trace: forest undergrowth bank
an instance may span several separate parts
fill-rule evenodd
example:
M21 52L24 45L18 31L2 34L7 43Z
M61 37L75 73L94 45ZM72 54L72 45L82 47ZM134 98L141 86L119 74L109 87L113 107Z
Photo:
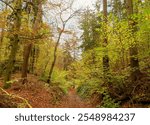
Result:
M3 84L0 81L0 88L1 86L0 95L0 107L3 108L89 108L94 107L94 104L90 103L90 99L87 104L87 99L85 100L80 97L76 92L75 88L69 87L71 88L66 88L67 91L65 91L60 87L57 85L51 85L49 88L48 84L38 79L38 77L33 75L29 75L28 83L27 83L24 85L22 85L19 81L13 80L15 81L11 83L11 88L10 88L6 90L2 89ZM17 77L20 75L16 74L14 76L16 79Z

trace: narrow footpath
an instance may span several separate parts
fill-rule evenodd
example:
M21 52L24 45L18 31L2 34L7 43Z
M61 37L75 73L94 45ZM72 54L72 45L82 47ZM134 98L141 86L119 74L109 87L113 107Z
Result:
M87 101L80 98L77 94L75 89L70 89L67 95L63 97L61 101L60 101L58 105L56 105L56 108L92 108L92 105Z

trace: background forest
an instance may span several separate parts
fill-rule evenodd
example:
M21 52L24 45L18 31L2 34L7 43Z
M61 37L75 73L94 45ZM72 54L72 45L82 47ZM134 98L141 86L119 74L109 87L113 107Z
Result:
M86 8L80 8L75 4L76 0L0 0L0 107L83 107L117 107L150 107L150 0L97 0L94 5Z

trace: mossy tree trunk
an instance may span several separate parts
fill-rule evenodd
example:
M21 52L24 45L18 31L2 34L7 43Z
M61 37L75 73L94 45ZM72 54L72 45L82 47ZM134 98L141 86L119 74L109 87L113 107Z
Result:
M4 88L8 88L10 85L9 86L8 81L10 81L12 72L13 70L16 58L16 55L18 50L19 44L18 46L19 42L19 33L21 25L21 21L22 5L22 0L15 0L14 3L14 9L12 15L13 17L14 15L14 23L11 30L10 39L11 45L11 49L9 57L7 66L5 71L4 78Z

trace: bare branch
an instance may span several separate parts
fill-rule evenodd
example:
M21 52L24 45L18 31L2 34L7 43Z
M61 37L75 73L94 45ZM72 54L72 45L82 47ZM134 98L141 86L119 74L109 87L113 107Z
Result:
M14 11L16 11L14 9L10 4L3 0L0 0L0 1L10 8Z

